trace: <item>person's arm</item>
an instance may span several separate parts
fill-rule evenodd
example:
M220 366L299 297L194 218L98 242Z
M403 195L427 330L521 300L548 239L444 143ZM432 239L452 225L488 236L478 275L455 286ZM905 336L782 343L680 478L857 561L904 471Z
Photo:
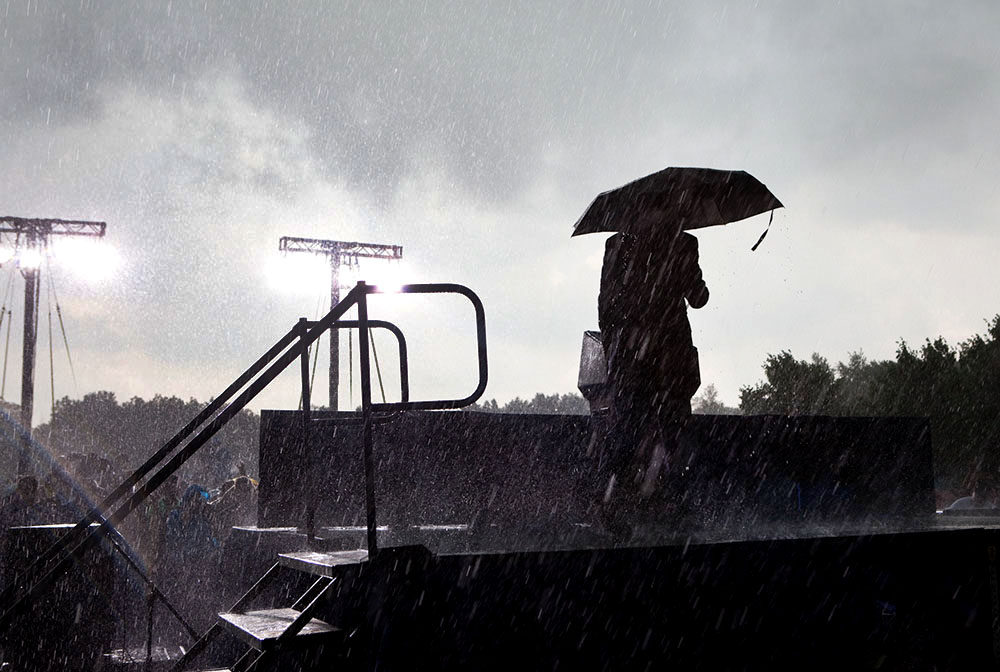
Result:
M706 284L704 281L702 271L698 263L698 243L697 238L689 234L683 234L686 243L688 247L689 265L691 272L691 276L688 291L685 297L692 308L699 309L705 306L708 302L710 294Z
M625 263L626 246L623 234L618 233L609 238L606 242L602 267L601 280L598 302L598 315L599 327L602 332L606 332L620 322L621 302L621 296Z
M710 297L710 293L705 283L701 277L701 272L699 268L697 281L693 286L687 297L688 302L691 307L695 309L699 309L703 307L707 304Z

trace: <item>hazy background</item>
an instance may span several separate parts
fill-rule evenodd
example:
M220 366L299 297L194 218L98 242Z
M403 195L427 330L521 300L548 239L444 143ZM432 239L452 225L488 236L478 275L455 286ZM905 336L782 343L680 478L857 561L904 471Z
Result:
M597 193L664 167L686 165L748 170L785 203L760 250L749 249L766 225L766 216L698 233L711 303L691 315L704 380L735 405L740 387L759 380L765 354L788 348L801 358L817 351L836 361L861 348L870 359L891 357L900 338L917 343L940 334L955 342L985 329L985 320L1000 312L998 201L1000 72L995 34L1000 8L994 2L848 4L785 2L440 3L212 2L45 2L10 0L0 4L0 215L104 220L121 263L100 281L51 262L79 380L74 388L61 346L56 350L56 396L110 389L122 399L159 393L206 400L220 391L296 320L327 308L329 272L298 257L289 269L276 251L280 235L294 235L403 245L404 266L363 262L361 275L372 282L389 269L406 281L451 281L470 285L486 303L491 373L487 396L503 400L575 389L581 333L597 326L596 300L604 235L570 239L571 226ZM410 327L413 396L465 396L474 386L472 317L463 301L404 298L372 313ZM42 291L35 422L49 415L46 291ZM5 398L18 401L22 282L16 278L10 303L15 313ZM295 407L298 397L294 370L254 407ZM326 403L325 360L321 355L317 402ZM358 404L358 390L350 401L345 361L341 405ZM384 369L394 367L388 340L379 348ZM10 263L0 270L6 288Z

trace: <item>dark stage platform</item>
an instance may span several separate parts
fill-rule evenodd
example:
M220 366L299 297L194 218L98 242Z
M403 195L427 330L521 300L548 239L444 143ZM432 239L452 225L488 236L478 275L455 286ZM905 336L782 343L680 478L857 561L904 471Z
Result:
M682 455L665 475L658 501L648 503L646 515L651 523L683 504L688 528L727 538L754 538L758 531L770 538L786 527L855 528L869 526L880 529L929 520L935 510L929 429L925 419L756 416L694 416L682 442ZM381 420L374 428L378 521L395 529L428 524L468 524L476 534L499 530L522 533L596 523L595 506L606 489L609 440L601 419L588 416L518 415L466 412L399 413ZM264 410L261 425L258 522L262 527L303 526L306 506L315 506L317 526L363 525L365 519L361 437L356 417L317 413L304 451L300 413Z

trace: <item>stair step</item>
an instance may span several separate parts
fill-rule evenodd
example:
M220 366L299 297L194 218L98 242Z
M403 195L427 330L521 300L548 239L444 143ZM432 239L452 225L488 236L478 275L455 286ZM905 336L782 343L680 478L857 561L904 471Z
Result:
M135 647L127 649L116 649L103 655L103 669L119 670L149 670L150 672L167 671L184 655L184 649L176 645L169 646L152 646L150 651L151 657L147 664L145 647Z
M330 577L334 576L335 568L344 566L357 565L366 562L368 558L368 550L359 550L332 552L300 552L279 554L279 561L283 566L316 575Z
M289 608L270 609L250 611L246 613L223 613L219 615L222 623L234 634L258 650L266 650L274 647L278 639L301 612ZM298 634L285 645L299 647L322 642L342 634L342 630L315 618L309 621Z

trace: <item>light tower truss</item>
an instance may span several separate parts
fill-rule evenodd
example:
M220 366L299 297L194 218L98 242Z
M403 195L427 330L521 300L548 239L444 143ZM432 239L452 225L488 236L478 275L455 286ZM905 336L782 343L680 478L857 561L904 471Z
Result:
M21 425L28 432L22 440L24 445L18 456L18 474L29 473L28 450L33 415L35 354L37 335L38 307L41 269L39 265L23 265L20 270L25 282L24 317L24 332L22 348ZM105 236L106 223L76 220L29 218L0 216L0 244L6 243L12 246L15 252L26 250L40 251L46 249L51 236L93 237L97 238Z
M401 260L403 251L403 246L369 243L341 241L284 236L279 239L279 251L284 253L305 252L327 257L331 271L331 310L340 300L340 287L339 270L341 265L356 266L360 257L390 260ZM333 329L330 334L329 395L330 409L338 410L339 390L339 330Z
M52 235L104 237L107 223L78 220L43 219L0 216L0 234L13 234L19 236L24 236L26 241L35 240L41 240Z
M279 252L305 252L340 257L341 261L345 258L357 259L362 257L392 260L400 260L402 256L403 246L370 243L338 241L285 236L279 239Z

